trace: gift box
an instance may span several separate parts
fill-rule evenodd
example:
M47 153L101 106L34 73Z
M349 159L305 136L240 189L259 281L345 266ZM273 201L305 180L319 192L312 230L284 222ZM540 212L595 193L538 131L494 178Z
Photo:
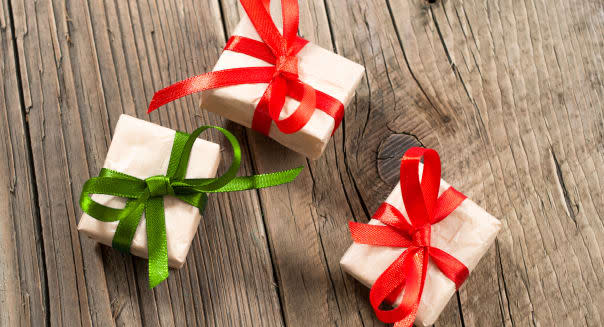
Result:
M333 133L340 124L344 114L344 108L349 104L364 73L364 67L298 37L298 0L267 1L263 0L240 0L245 12L212 71L180 81L157 92L150 103L149 112L179 98L193 93L202 92L202 108L253 129L312 159L316 159L321 155ZM282 13L283 17L282 23L278 20Z
M242 191L269 187L291 182L298 176L303 167L271 173L247 176L236 176L241 162L241 148L235 136L224 128L213 126L201 126L190 134L175 131L127 116L122 115L118 121L105 163L98 176L88 179L83 185L79 203L84 213L78 225L79 230L95 240L121 251L148 258L149 288L155 287L169 276L169 266L179 268L183 265L210 193ZM215 129L224 135L229 142L233 151L233 159L228 169L220 177L215 177L220 157L219 145L198 139L199 135L207 129Z
M428 234L430 246L442 250L457 260L467 268L467 273L473 270L494 241L501 227L500 221L488 213L474 202L459 193L453 195L460 197L456 208L440 221L431 225L431 230ZM355 242L346 252L340 262L342 269L366 286L371 287L378 279L401 255L407 249L403 247L379 246L367 244L360 244ZM423 290L415 318L415 324L423 326L432 325L455 292L457 287L466 279L462 276L458 284L445 275L432 259L428 262ZM410 222L402 194L400 181L375 215L384 217L395 211L389 205L400 211L406 222ZM439 177L440 183L437 196L441 197L445 191L450 190L450 185ZM370 219L369 226L386 226L379 219ZM403 297L403 293L395 294L394 307L400 305ZM423 165L419 164L419 175L422 175ZM450 203L456 201L444 201Z
M332 52L309 42L298 54L298 67L299 79L315 89L331 96L340 101L345 107L349 104L364 73L364 67ZM258 84L244 84L209 90L202 93L202 108L220 115L247 127L252 127L252 123L255 109L267 87L266 83ZM336 125L335 119L321 110L315 109L310 119L302 129L292 134L285 134L273 125L268 135L275 140L285 146L312 159L320 157L330 139ZM270 66L270 64L257 58L242 53L226 50L221 55L212 71L246 67ZM260 37L247 15L243 14L241 20L233 32L235 36L242 36L260 41ZM300 103L292 98L287 97L280 115L280 120L289 117ZM280 11L279 1L272 1L273 17L277 18Z
M111 144L108 151L103 167L143 179L153 176L166 174L169 163L176 131L126 115L121 115L116 126ZM201 218L199 209L172 196L166 195L164 199L168 261L169 267L180 268L184 263ZM196 139L193 145L185 178L213 178L216 174L220 159L220 148L218 144L200 139ZM84 213L79 221L78 229L91 238L110 247L119 221L103 222ZM130 248L132 254L141 257L147 258L147 238L144 213L142 220L136 229ZM126 202L125 198L101 194L92 194L92 199L100 204L115 208L124 208Z

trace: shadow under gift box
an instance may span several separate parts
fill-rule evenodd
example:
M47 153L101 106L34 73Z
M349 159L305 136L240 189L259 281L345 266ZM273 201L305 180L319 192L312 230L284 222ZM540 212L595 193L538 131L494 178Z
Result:
M439 248L453 256L467 267L470 272L475 268L481 258L488 250L494 241L501 227L501 222L471 200L467 198L448 216L431 227L431 246ZM375 246L363 244L353 243L341 259L340 263L342 268L365 286L371 287L380 275L404 252L405 248ZM434 323L456 290L454 282L447 278L431 260L428 265L427 274L423 292L416 317L415 324L423 326L430 326ZM402 199L400 182L385 201L397 208L405 217L408 222L408 216ZM451 186L441 179L439 195ZM385 225L375 219L371 219L369 224L376 225ZM395 305L400 305L402 298L402 293L397 299ZM420 174L423 167L420 163Z
M127 174L142 179L158 175L166 175L175 134L174 130L148 122L126 115L120 115L103 167ZM185 262L187 254L201 218L198 208L190 205L172 196L164 196L164 201L168 256L168 265L173 268L181 268ZM193 145L185 178L213 178L216 174L220 159L220 145L197 138ZM103 222L83 213L77 229L100 243L111 246L113 237L119 222ZM130 250L132 254L141 257L147 258L147 240L144 214L138 226ZM99 194L93 194L92 199L101 204L115 208L123 208L125 204L125 198Z
M327 94L340 101L346 108L355 94L355 90L364 74L364 67L332 52L309 42L298 54L299 64L298 68L300 80L317 90ZM202 92L202 102L201 107L247 127L251 127L255 108L267 88L266 82L257 84L244 84L219 88ZM268 136L283 145L311 159L316 159L320 157L331 137L336 122L332 117L320 110L315 108L314 112L306 125L300 131L290 134L283 134L273 122ZM221 55L216 64L213 71L235 68L268 66L272 65L259 59L241 53L225 50ZM247 15L242 11L242 18L232 34L262 41ZM284 119L290 116L298 106L299 102L287 96L279 119ZM271 1L271 14L277 26L280 27L281 13L280 1Z

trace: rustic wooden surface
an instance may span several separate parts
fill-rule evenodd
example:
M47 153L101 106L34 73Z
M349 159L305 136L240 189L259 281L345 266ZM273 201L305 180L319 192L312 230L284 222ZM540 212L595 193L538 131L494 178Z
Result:
M438 319L436 326L604 326L604 3L600 0L301 0L301 36L366 66L367 72L342 124L320 160L308 161L260 135L197 108L199 97L191 96L148 116L145 109L154 91L184 78L210 70L239 18L238 0L63 1L0 0L0 136L0 182L0 326L34 325L163 326L203 325L222 326L380 326L368 304L368 290L343 272L337 262L350 243L346 223L350 220L366 221L396 183L398 160L405 148L418 144L440 151L445 178L501 220L504 227L495 244ZM212 196L183 270L172 271L168 280L153 290L147 290L146 262L98 245L77 233L76 227L81 211L77 204L83 182L100 170L117 118L122 112L188 132L203 123L218 124L233 130L244 144L243 174L306 166L297 181L279 188ZM206 138L223 143L217 134Z

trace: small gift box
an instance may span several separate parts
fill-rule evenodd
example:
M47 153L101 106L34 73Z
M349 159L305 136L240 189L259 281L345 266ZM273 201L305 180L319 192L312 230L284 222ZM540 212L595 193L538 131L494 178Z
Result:
M312 43L307 43L298 54L298 76L299 80L324 93L338 100L345 107L349 104L364 73L364 67L345 58ZM202 108L219 114L246 127L252 127L255 109L266 89L268 84L245 84L226 87L207 91L202 93ZM270 128L268 135L281 144L312 159L316 159L321 155L330 139L336 125L335 119L323 111L315 109L310 119L299 131L289 134L284 133L277 128ZM214 67L214 71L234 68L267 66L271 64L248 54L232 51L227 47ZM261 41L259 34L247 15L243 14L241 20L235 29L232 35L246 37L254 40ZM284 119L290 116L301 103L297 100L287 97L279 118ZM272 13L280 13L279 1L272 1Z
M149 284L151 289L169 276L168 267L180 268L184 263L207 200L207 193L240 191L268 187L290 182L299 174L301 168L259 175L236 177L241 160L241 149L235 137L225 129L212 126L202 126L189 135L123 115L119 119L103 168L97 177L90 178L83 186L79 204L84 212L78 226L79 230L99 242L138 256L148 258L149 264ZM233 148L233 162L223 175L215 178L220 156L219 145L196 138L208 128L218 129L228 140Z
M342 268L366 286L371 287L370 300L379 319L397 326L410 326L414 323L425 327L433 324L456 290L475 267L494 241L501 226L500 221L440 179L440 162L437 154L431 149L413 148L404 155L401 165L401 181L378 210L368 224L350 223L350 228L354 243L346 252L340 262ZM393 310L382 310L379 306L383 301L394 306ZM424 154L424 166L418 161Z
M240 0L245 12L211 73L203 74L175 84L157 92L149 111L177 98L202 90L202 108L215 113L268 136L282 144L312 159L319 158L342 119L345 107L349 104L364 73L364 67L296 36L298 25L298 0L267 1L263 0ZM282 13L280 6L284 6L283 28L278 28L272 20Z
M143 179L153 176L166 174L176 131L126 115L120 115L103 167ZM201 218L201 214L198 209L172 196L166 196L164 203L169 267L180 268L185 263L187 254ZM197 138L193 146L188 167L186 173L186 178L210 178L216 175L220 159L220 145ZM84 213L79 222L78 229L91 238L105 245L112 246L112 241L119 221L105 222L96 219ZM130 252L137 256L147 258L147 241L145 223L140 223L137 228L131 243ZM115 208L124 208L126 200L121 197L99 194L93 194L92 199L98 203Z

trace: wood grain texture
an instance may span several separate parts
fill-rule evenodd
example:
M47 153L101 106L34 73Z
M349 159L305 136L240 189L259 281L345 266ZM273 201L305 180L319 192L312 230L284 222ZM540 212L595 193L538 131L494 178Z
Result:
M30 326L45 322L48 308L44 262L44 250L42 246L36 195L35 177L31 167L31 155L26 131L27 125L22 112L23 107L20 99L17 61L15 59L13 24L10 14L10 7L8 1L0 1L0 111L2 115L0 126L0 184L0 227L0 248L2 252L0 258L0 326Z
M604 81L604 3L597 0L365 0L309 0L300 2L300 36L366 66L366 74L342 124L321 159L311 162L261 135L198 109L198 96L186 97L147 117L145 109L153 93L166 85L211 69L240 15L238 0L62 1L0 0L0 106L3 110L0 180L6 187L0 190L1 215L0 246L8 250L0 257L0 325L19 325L178 326L381 326L368 303L369 290L344 273L337 262L350 244L347 221L367 221L398 180L398 160L407 146L434 147L442 156L444 178L502 221L505 226L496 243L443 312L435 326L604 326ZM242 141L244 159L241 175L305 166L295 183L270 189L212 196L185 266L154 290L147 289L146 262L79 237L75 225L81 213L77 203L83 181L99 172L117 119L122 112L188 132L203 123L228 127ZM211 132L206 138L225 145L224 162L231 160L228 147L219 136Z
M602 90L601 29L602 3L571 1L446 1L427 6L423 1L404 1L390 0L389 5L406 57L417 82L425 90L429 100L451 119L433 131L434 140L419 140L427 146L435 147L441 152L447 179L504 222L504 228L495 245L459 293L465 326L481 326L495 324L524 326L535 325L602 325L604 289L602 251L602 174L604 169L602 146ZM420 116L432 123L430 113L412 109L408 114ZM395 130L408 130L412 127L403 121Z
M163 86L211 68L225 41L217 2L132 1L50 2L12 1L15 24L26 114L30 124L30 133L39 200L48 284L48 318L51 325L247 325L280 326L282 319L257 194L251 192L212 196L185 267L178 271L172 271L169 280L153 290L147 289L147 261L120 254L80 236L75 227L81 212L77 204L82 183L100 170L117 118L123 113L146 118L146 107L153 92ZM196 114L198 99L190 97L150 116L151 121L177 129L191 131L200 124L226 125L222 118ZM245 152L242 173L250 173L250 154ZM243 128L226 123L241 139ZM208 138L227 146L216 134L209 134ZM223 155L225 163L233 158L226 147Z
M367 290L355 282L340 269L339 259L350 242L347 229L347 221L353 217L353 208L365 215L354 190L343 162L340 129L322 156L318 161L309 161L253 131L247 131L254 156L254 162L259 172L278 170L304 165L305 169L293 183L277 188L260 190L261 201L269 238L273 260L280 286L279 290L286 324L293 326L310 326L341 325L346 326L381 325L373 315L367 301ZM300 35L327 49L334 49L328 14L324 1L300 1ZM232 27L237 24L238 18L235 1L223 1L223 7L227 26ZM360 62L353 55L350 59Z

